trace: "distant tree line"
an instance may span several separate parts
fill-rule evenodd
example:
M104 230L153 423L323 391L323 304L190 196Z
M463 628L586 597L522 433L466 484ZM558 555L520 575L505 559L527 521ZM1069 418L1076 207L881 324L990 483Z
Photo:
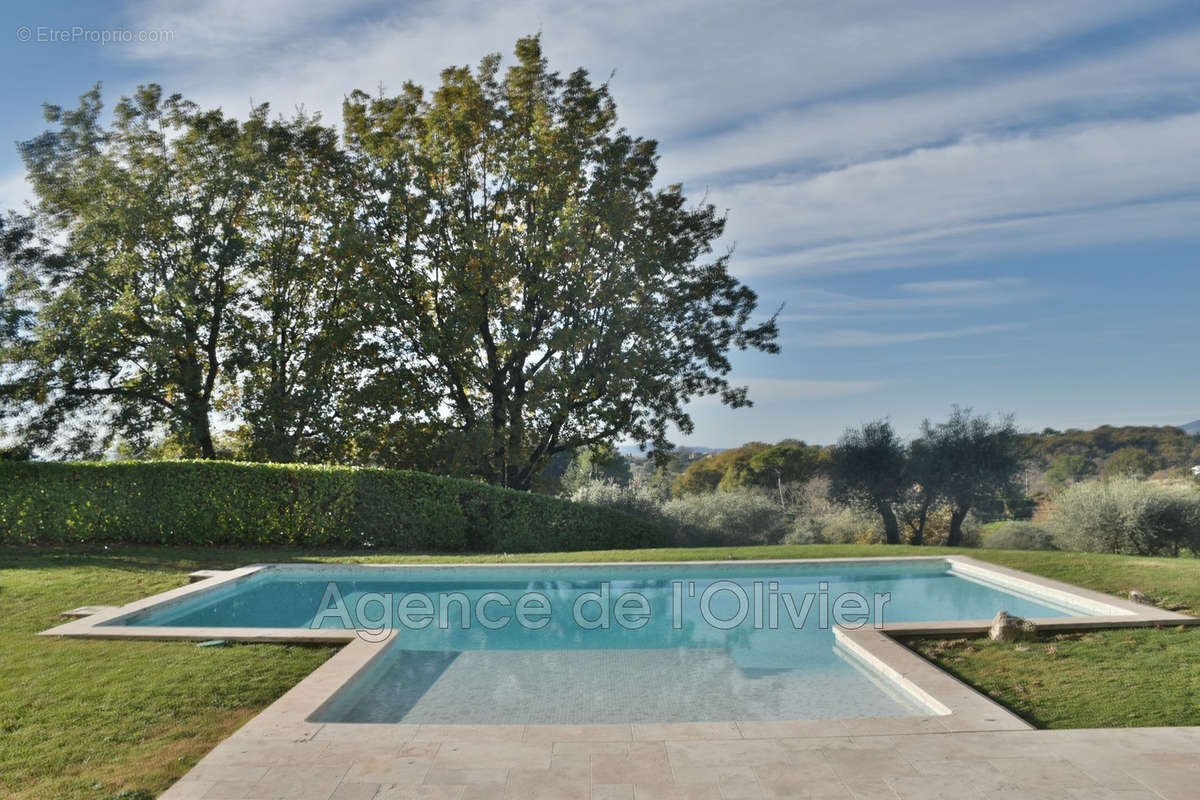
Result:
M670 429L693 430L686 403L711 394L732 407L748 405L747 391L726 380L731 350L777 351L775 317L757 318L757 296L729 274L729 253L712 253L726 221L711 204L690 205L678 184L656 189L657 144L620 129L607 85L592 83L583 69L564 76L550 70L536 36L517 42L516 64L502 73L498 54L484 58L477 69L448 68L432 94L408 82L396 95L349 94L341 134L307 113L276 119L265 104L240 121L149 85L120 100L106 125L98 87L83 96L78 108L45 107L51 130L19 146L37 201L34 217L8 216L0 232L0 413L23 444L54 456L96 456L117 445L125 455L375 464L473 476L522 490L571 453L625 439L647 444L665 459Z
M1111 459L1119 453L1125 452L1111 469L1122 472L1134 471L1147 474L1160 470L1200 464L1200 434L1190 434L1181 428L1169 426L1113 426L1105 425L1091 430L1073 430L1060 431L1048 428L1039 433L1022 434L1021 439L1035 461L1063 478L1076 479L1096 474Z
M771 490L782 506L787 506L789 492L818 476L829 480L828 495L834 503L871 510L882 520L885 542L923 544L932 512L947 509L949 532L946 543L953 546L963 543L963 525L971 511L985 505L1004 507L1022 495L1021 477L1029 455L1011 417L993 419L956 407L946 421L936 424L923 422L918 438L906 443L887 420L877 420L846 431L835 446L821 447L790 439L775 445L754 442L696 460L674 478L670 488L674 497L748 489Z

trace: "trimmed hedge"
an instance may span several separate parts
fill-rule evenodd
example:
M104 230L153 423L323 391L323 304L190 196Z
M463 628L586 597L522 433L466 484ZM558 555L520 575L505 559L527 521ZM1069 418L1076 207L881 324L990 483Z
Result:
M265 545L362 547L408 552L524 552L651 547L667 545L669 537L663 525L614 509L417 472L331 466L260 464L208 461L68 463L0 462L0 542L15 543L119 542L128 543L244 546Z

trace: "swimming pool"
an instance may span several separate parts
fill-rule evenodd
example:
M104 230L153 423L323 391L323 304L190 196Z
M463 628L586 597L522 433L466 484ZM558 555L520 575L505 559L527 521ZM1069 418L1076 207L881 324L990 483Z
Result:
M722 720L784 720L921 715L933 713L927 705L838 645L832 629L908 622L988 619L1001 609L1024 617L1047 618L1094 614L1097 609L1067 597L994 581L945 559L697 564L388 567L382 566L270 565L213 587L105 620L101 625L129 628L341 630L388 645L311 715L315 722L510 723L700 722Z

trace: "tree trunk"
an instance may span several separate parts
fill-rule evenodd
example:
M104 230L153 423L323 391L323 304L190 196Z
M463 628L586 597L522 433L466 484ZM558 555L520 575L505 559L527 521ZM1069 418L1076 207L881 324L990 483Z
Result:
M956 506L951 513L951 519L950 528L947 541L947 546L957 547L961 546L963 538L962 529L962 525L970 509Z
M919 546L923 544L924 533L927 523L928 511L932 501L932 497L926 496L922 501L919 514L917 527L912 538L912 544Z
M208 404L203 398L193 397L189 402L187 407L188 423L188 432L193 451L199 453L200 458L210 460L215 459L215 449L212 438L210 425Z
M201 453L201 457L206 460L212 460L216 458L215 450L212 438L211 433L206 427L200 439Z
M529 491L532 487L533 472L529 468L519 465L509 465L505 471L505 486L508 488L523 491Z
M889 504L885 502L877 504L877 509L884 522L885 530L885 543L890 544L900 544L899 526L897 519Z

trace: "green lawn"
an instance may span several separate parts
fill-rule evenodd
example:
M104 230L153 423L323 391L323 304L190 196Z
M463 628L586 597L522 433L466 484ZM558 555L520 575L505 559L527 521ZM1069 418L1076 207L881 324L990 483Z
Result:
M298 551L112 547L67 549L0 547L0 735L0 795L17 799L113 797L124 791L160 792L213 746L330 656L330 648L260 645L200 649L190 643L59 640L32 636L60 622L59 611L83 604L120 604L186 583L186 572L201 568L226 568L255 562L297 560L427 563L438 562L676 560L869 556L960 553L1120 595L1135 587L1180 610L1200 611L1200 561L1057 553L873 546L806 546L619 551L511 556L417 557L373 553L336 556ZM1056 653L1037 643L1027 651L975 642L946 646L924 641L921 649L1039 724L1054 727L1125 724L1200 724L1199 680L1200 632L1167 629L1090 634L1054 642Z
M1200 627L1114 630L1058 635L1016 646L980 638L945 640L914 640L909 644L930 660L977 687L1039 728L1171 726L1200 724Z

